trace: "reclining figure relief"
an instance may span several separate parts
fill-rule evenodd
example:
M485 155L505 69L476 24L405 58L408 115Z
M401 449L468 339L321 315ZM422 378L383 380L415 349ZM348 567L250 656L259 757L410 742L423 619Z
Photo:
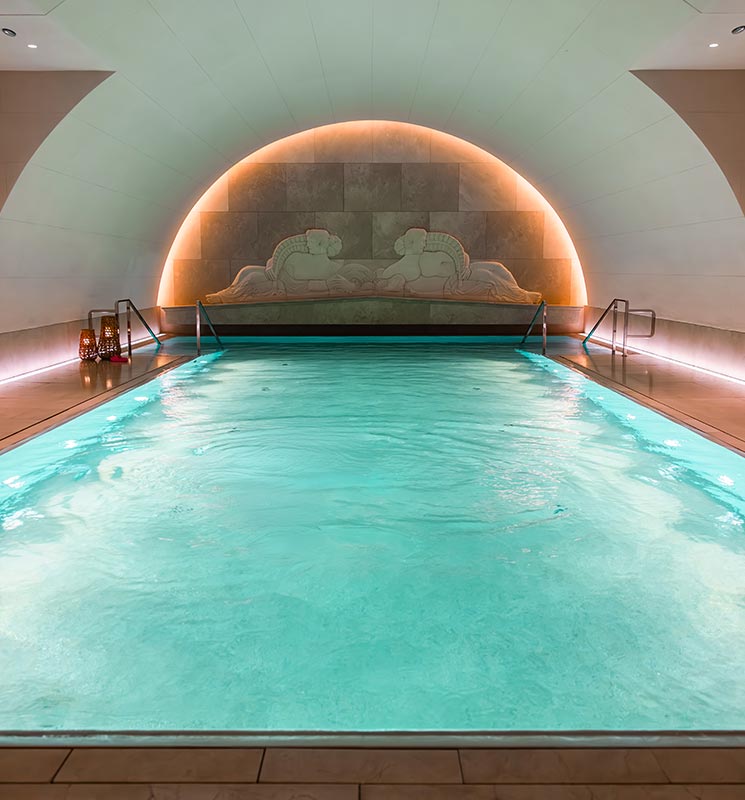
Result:
M411 228L395 241L394 250L400 257L394 264L374 270L364 265L335 258L342 250L342 240L325 229L313 229L280 241L266 266L247 266L241 269L230 286L206 297L207 303L241 303L273 300L333 297L367 297L384 296L464 300L501 303L538 303L542 299L540 293L527 291L519 287L509 270L499 262L481 261L472 263L459 240L445 232L429 232L421 228Z

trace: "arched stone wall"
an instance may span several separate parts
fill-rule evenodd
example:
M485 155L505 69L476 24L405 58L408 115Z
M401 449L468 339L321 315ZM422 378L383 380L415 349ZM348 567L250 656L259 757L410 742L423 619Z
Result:
M541 293L550 304L585 305L584 281L574 246L561 220L539 192L507 165L481 149L455 137L423 127L400 122L362 121L335 124L300 133L260 149L230 169L207 191L184 221L167 261L159 294L160 306L189 304L229 285L239 270L248 264L264 265L281 239L314 227L327 229L340 236L345 246L339 256L374 269L386 267L397 260L392 243L411 226L445 232L459 239L472 260L495 260L506 264L523 288Z

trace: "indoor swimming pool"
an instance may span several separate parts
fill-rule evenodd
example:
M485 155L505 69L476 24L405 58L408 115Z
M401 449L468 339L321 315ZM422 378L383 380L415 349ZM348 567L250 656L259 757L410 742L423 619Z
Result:
M745 730L745 462L740 456L540 355L482 340L266 340L238 344L188 363L0 456L0 731L120 730L411 731Z

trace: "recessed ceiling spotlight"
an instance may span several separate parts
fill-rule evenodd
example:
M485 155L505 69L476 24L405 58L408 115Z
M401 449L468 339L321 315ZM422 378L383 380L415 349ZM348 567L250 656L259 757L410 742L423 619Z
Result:
M34 44L27 44L27 47L31 49L37 49L38 47L38 45Z
M731 33L736 35L745 32L745 25L740 25L736 27L731 31Z
M715 48L719 47L719 43L710 43L709 46L709 48Z
M2 28L2 33L10 37L15 37L17 33L13 30L9 28Z

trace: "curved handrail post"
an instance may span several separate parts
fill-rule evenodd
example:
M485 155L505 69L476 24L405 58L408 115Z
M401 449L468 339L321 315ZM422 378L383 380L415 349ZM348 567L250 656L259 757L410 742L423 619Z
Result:
M587 343L609 313L612 313L611 353L615 356L616 350L616 341L618 322L618 304L623 302L624 306L623 337L621 351L622 357L626 357L626 343L628 336L629 302L627 299L619 298L614 298L608 305L602 313L594 325L582 341L582 345L585 350L587 349Z
M197 300L195 305L196 319L196 338L197 356L201 355L201 317L203 315L212 332L213 335L216 340L220 350L224 350L225 348L221 339L217 333L212 321L203 304L200 300Z
M542 354L546 356L547 348L547 304L545 300L542 300L538 306L524 335L520 343L521 348L525 344L540 314L542 313Z
M547 304L544 300L543 304L542 323L542 355L546 356L547 350Z
M133 311L156 345L156 350L159 350L162 345L161 341L151 328L138 308L130 298L125 298L116 301L114 309L118 320L121 304L126 304L127 345L128 351L128 357L131 362L132 356L131 319L131 312Z

